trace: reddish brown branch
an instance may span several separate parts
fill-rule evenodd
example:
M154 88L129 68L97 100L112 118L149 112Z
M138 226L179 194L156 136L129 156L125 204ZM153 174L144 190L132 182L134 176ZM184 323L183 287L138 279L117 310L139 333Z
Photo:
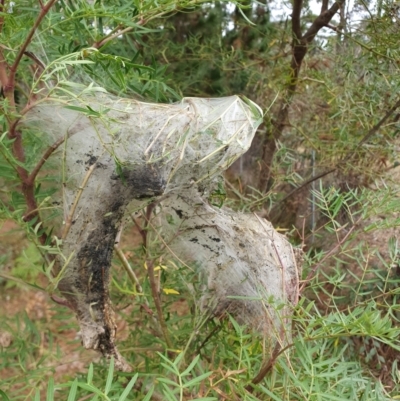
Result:
M27 178L27 184L29 185L33 185L36 177L41 168L42 168L44 164L55 150L65 141L65 137L61 137L48 148L43 155L40 160Z
M278 357L284 352L294 346L294 342L289 344L284 347L282 342L284 335L284 331L283 328L280 332L280 340L282 340L277 342L268 361L263 364L258 374L253 379L250 384L245 389L251 393L252 393L256 384L260 383L271 370L274 366L276 362Z
M10 69L7 85L4 87L4 91L6 98L8 93L14 91L15 83L15 76L20 62L36 31L42 21L49 11L52 6L54 5L57 0L50 0L46 5L42 5L41 10L31 29L28 34L17 55Z
M118 29L115 30L115 32L112 32L106 36L102 39L92 44L92 47L98 49L105 45L108 42L125 33L129 32L133 30L133 27L128 27L124 29L120 29L123 27L119 25Z
M139 223L131 213L131 218L139 233L140 234L142 239L142 243L145 244L146 240L147 233L146 233L145 229L143 229Z
M39 224L40 220L36 201L35 197L34 180L41 166L30 175L27 170L22 166L25 162L25 154L22 139L22 134L18 127L19 118L15 116L17 114L14 94L16 73L18 69L20 62L38 27L51 8L57 0L51 0L45 5L41 4L41 9L39 14L21 47L11 67L8 67L3 53L3 49L0 49L0 79L3 89L3 93L9 104L10 109L10 113L7 119L9 128L8 133L8 138L13 141L12 146L12 153L18 163L16 170L22 185L21 190L26 201L27 209L25 216L25 221L31 221L36 218L36 223ZM39 236L39 240L43 245L48 237L44 232ZM0 11L4 12L4 0L0 1ZM2 30L5 18L1 17L0 22L0 31Z
M25 155L23 146L22 141L22 135L20 131L16 129L15 125L13 123L8 134L9 139L13 139L12 148L12 152L14 156L18 162L16 169L18 175L21 181L21 190L25 199L27 206L27 210L24 217L24 221L30 221L37 217L37 223L39 223L39 216L34 191L34 183L30 183L28 179L28 173L26 169L19 164L25 163ZM41 234L43 235L39 238L41 243L44 244L46 240L46 234Z
M262 381L265 377L272 369L275 364L277 359L282 353L294 345L290 343L287 347L282 347L280 343L278 341L274 349L270 358L261 368L259 372L256 376L246 388L246 390L253 394L254 389L254 386Z
M93 43L92 46L93 47L97 49L101 48L103 46L108 42L118 37L119 36L129 32L133 30L135 28L133 27L129 27L123 28L123 24L120 24L113 30L102 39L98 41ZM141 18L137 25L143 25L145 24L145 20Z
M8 81L8 73L7 75L8 66L4 57L3 50L4 49L0 48L0 81L2 88L4 88Z

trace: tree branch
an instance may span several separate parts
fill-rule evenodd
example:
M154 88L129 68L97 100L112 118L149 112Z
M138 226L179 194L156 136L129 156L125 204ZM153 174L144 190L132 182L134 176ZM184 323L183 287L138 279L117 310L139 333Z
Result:
M290 106L297 87L299 74L303 60L308 50L308 46L312 42L319 30L328 24L345 0L338 0L329 10L322 12L314 21L305 34L301 36L300 14L301 15L302 0L295 0L293 5L292 22L292 33L293 37L292 48L293 52L290 67L290 78L285 93L281 99L280 105L277 117L273 122L273 127L264 140L262 162L263 166L259 178L258 189L262 192L266 192L270 178L271 172L271 167L276 149L276 142L282 134L287 121Z
M65 137L64 136L60 138L49 147L45 152L39 161L30 174L27 178L27 184L32 186L34 182L37 175L44 164L54 151L65 141Z
M98 49L103 46L108 42L114 39L119 36L129 32L133 30L135 28L133 27L129 27L122 29L123 27L122 25L118 25L117 27L102 39L99 41L93 43L92 46L93 47L97 49ZM142 18L141 18L138 23L137 25L144 25L146 21Z
M15 82L15 77L19 64L37 29L40 24L49 11L52 6L54 5L57 0L50 0L46 5L42 5L41 10L38 16L20 49L11 67L10 66L10 71L7 84L4 88L5 95L6 93L14 90Z
M326 11L321 13L314 21L302 38L303 43L307 44L311 43L319 31L324 27L329 24L330 21L340 8L345 2L345 0L339 0L333 4L330 9Z
M127 27L127 28L120 30L119 30L112 34L110 34L105 37L101 40L97 42L93 43L92 47L98 49L103 46L108 42L125 33L129 32L133 30L133 27Z
M294 346L296 344L291 343L284 347L282 347L281 343L278 341L275 347L270 358L261 368L257 375L252 381L245 389L251 393L254 391L254 386L262 381L267 374L271 371L275 364L278 357L283 353Z
M25 154L22 139L22 133L17 127L20 118L16 116L16 106L14 93L15 87L15 78L20 62L38 27L52 6L55 4L56 0L50 0L45 6L40 2L41 9L38 16L21 47L11 67L7 65L2 48L0 48L0 79L3 89L3 94L8 101L11 113L7 116L8 126L8 138L13 140L12 147L12 152L15 158L19 162L16 168L17 172L22 185L21 189L27 205L27 211L24 218L27 222L37 218L37 223L40 223L36 199L35 200L34 181L38 170L34 172L34 175L29 175L25 167L21 166L25 163ZM47 241L47 236L44 232L39 237L39 241L43 244ZM0 11L4 14L4 0L0 1ZM2 31L4 21L4 17L0 17L0 31Z
M301 14L303 2L303 0L294 0L292 14L292 31L294 44L296 44L300 41L302 36L301 27Z
M321 13L321 14L327 11L328 10L329 0L322 0Z
M4 57L3 50L0 46L0 82L3 89L7 84L8 82L8 76L7 72L8 66Z
M373 126L368 132L358 143L356 147L353 152L353 153L358 149L377 132L386 121L400 106L400 99L398 99L398 100L387 112L376 125Z

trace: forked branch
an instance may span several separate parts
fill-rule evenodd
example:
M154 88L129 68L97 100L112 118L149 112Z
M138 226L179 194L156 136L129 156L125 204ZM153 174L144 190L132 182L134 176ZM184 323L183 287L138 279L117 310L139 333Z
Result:
M332 5L330 9L325 10L326 3L324 3L320 14L314 21L310 27L303 35L301 31L301 13L303 2L302 0L295 0L293 5L292 22L292 57L290 67L290 74L287 86L281 98L277 116L273 121L271 130L267 132L264 140L262 160L262 168L260 175L258 187L260 191L266 192L270 178L273 158L276 151L276 143L282 135L287 122L290 106L298 84L298 79L303 61L310 45L319 31L328 24L339 9L344 4L345 0L339 0Z

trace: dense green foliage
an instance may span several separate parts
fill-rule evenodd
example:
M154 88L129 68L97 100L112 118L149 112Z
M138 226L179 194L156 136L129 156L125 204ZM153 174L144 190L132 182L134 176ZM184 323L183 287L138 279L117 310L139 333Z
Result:
M58 230L54 219L62 213L53 196L58 189L50 158L31 184L36 206L27 206L30 190L20 185L26 171L29 176L48 147L43 133L22 132L23 158L16 147L13 125L35 101L36 95L49 89L52 97L61 101L80 91L106 90L155 102L173 102L181 96L222 96L241 93L259 104L266 113L253 151L230 171L226 203L235 208L264 213L306 250L301 301L294 312L293 340L278 354L260 385L248 386L268 359L262 339L237 324L233 319L215 320L197 310L200 288L195 272L166 255L158 274L163 290L164 313L173 348L169 350L153 321L154 305L145 271L143 250L128 226L123 248L142 285L140 290L116 256L111 294L118 314L128 325L120 350L136 370L133 375L114 372L113 361L87 362L85 374L69 372L52 377L64 355L59 342L65 335L75 350L80 342L66 335L77 326L62 306L52 306L50 315L34 319L23 313L14 316L6 310L0 313L0 333L11 333L12 343L0 347L0 396L5 400L218 400L395 400L400 392L399 240L398 236L399 214L397 157L398 145L399 42L398 7L390 1L356 3L346 16L329 22L340 29L324 28L309 46L293 95L288 88L293 82L290 65L293 35L290 18L280 16L273 4L244 1L237 4L197 0L159 1L56 0L42 19L16 69L12 92L5 84L21 48L44 7L41 1L21 0L17 2L0 1L1 38L0 80L2 84L0 154L0 221L15 221L25 235L16 255L0 240L0 284L4 297L52 291L54 284L47 252L59 252L51 237ZM290 113L279 136L272 137L276 144L267 191L258 188L258 172L263 169L261 152L279 118L281 104L290 104ZM300 28L305 32L316 17L309 8L304 4ZM322 175L308 186L303 183Z

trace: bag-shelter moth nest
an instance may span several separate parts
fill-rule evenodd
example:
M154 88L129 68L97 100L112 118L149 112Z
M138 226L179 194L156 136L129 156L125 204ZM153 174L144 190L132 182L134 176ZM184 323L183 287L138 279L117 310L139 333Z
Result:
M218 314L227 311L274 341L281 341L282 333L287 324L290 306L297 302L298 274L292 248L284 236L277 233L269 223L256 217L213 206L208 201L208 193L221 173L248 149L262 118L261 110L253 102L235 96L217 99L185 98L174 104L152 104L100 94L95 97L76 97L73 102L57 102L48 100L33 107L21 123L30 129L36 129L46 133L49 142L64 141L53 157L59 157L63 194L64 222L62 238L62 256L58 257L58 288L76 314L80 326L83 345L87 348L99 350L107 357L114 356L117 369L126 370L131 369L115 346L116 327L109 297L110 268L114 243L124 214L129 204L134 201L136 207L145 207L151 199L159 202L157 221L159 233L179 258L196 264L207 279L208 290L202 298L201 304ZM278 312L273 305L287 304Z

